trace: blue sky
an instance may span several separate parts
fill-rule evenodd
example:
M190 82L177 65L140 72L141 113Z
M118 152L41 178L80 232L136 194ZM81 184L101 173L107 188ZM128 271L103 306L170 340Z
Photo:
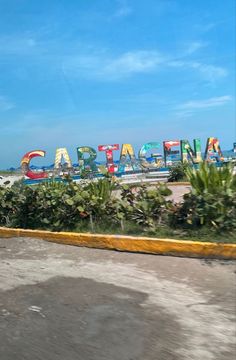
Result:
M0 145L0 168L19 165L20 160L26 151L40 149L48 151L46 163L52 163L57 147L68 147L72 160L76 161L76 146L120 143L132 143L137 151L144 142L169 140L201 138L204 148L207 136L218 136L223 148L230 148L236 139L235 110L235 0L144 0L0 0L0 122L1 126Z

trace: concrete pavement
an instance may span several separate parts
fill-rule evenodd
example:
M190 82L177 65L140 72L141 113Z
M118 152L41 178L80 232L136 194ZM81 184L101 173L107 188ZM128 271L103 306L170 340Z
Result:
M0 360L143 360L230 360L235 358L235 302L236 298L235 287L235 261L213 261L115 252L66 246L28 238L0 239Z

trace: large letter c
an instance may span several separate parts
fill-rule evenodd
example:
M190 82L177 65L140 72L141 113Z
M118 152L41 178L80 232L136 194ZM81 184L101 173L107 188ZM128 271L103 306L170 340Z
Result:
M42 150L36 150L28 152L24 155L21 161L21 167L24 174L26 176L31 179L36 179L47 178L48 176L49 175L45 172L40 172L38 173L31 171L29 165L32 158L40 156L41 157L45 157L46 152Z

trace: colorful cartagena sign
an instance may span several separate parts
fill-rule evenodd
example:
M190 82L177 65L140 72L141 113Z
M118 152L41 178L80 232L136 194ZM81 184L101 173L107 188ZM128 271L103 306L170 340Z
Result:
M128 172L132 173L164 168L171 166L175 160L186 161L193 164L197 164L203 160L210 162L220 162L225 161L217 138L209 137L207 141L204 154L202 154L201 143L199 139L194 139L192 144L187 140L173 140L163 141L162 145L158 142L151 142L144 144L136 156L132 144L122 144L121 148L119 144L101 145L98 146L98 152L104 153L104 159L106 162L106 167L108 172L115 175ZM33 171L31 165L31 160L35 157L45 157L46 152L42 150L33 150L25 154L21 161L22 171L27 178L34 179L42 179L57 175L60 176L65 171L73 174L80 173L84 170L95 174L100 172L99 166L96 161L97 157L97 152L94 148L87 146L81 146L77 148L78 166L73 167L70 156L66 148L60 148L56 150L54 168L49 171L42 170L38 171ZM119 151L119 162L114 162L113 153ZM163 154L159 153L163 148Z

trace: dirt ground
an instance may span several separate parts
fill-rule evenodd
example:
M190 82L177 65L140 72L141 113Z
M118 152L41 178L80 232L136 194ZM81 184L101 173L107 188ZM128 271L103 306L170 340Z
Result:
M235 263L231 261L213 261L116 252L60 245L30 238L0 239L0 360L151 360L233 360L235 353Z
M168 184L167 185L170 189L172 191L172 195L167 198L176 202L181 202L183 198L183 195L191 191L191 186L189 185L178 185L172 186Z

